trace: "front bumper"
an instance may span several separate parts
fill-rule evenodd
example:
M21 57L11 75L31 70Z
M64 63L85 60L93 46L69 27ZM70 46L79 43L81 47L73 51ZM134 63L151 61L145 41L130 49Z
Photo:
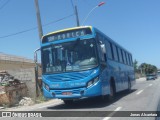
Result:
M50 91L46 90L43 86L43 89L44 97L48 98L52 98L65 99L78 99L92 97L102 95L102 88L101 81L98 81L97 83L87 88L86 87L74 89L57 90L48 90ZM72 94L65 95L62 93L70 93Z

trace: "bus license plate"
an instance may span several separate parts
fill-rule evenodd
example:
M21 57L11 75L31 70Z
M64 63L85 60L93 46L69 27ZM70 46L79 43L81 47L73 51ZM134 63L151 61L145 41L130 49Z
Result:
M72 92L63 92L62 95L72 95Z

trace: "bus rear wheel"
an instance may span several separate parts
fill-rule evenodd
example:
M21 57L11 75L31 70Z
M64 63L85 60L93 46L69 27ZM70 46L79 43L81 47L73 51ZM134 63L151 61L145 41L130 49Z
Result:
M73 100L63 100L63 101L66 105L70 105L73 104Z

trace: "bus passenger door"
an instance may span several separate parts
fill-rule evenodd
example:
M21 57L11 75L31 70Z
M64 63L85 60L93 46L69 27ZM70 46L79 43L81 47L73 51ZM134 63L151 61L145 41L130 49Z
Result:
M98 58L100 62L100 70L101 68L100 73L101 71L100 76L102 84L102 95L105 95L109 93L107 93L109 88L108 85L107 76L108 78L107 73L108 68L107 70L108 67L107 62L107 54L106 56L107 51L105 41L103 36L98 33L97 34L96 38L97 42Z

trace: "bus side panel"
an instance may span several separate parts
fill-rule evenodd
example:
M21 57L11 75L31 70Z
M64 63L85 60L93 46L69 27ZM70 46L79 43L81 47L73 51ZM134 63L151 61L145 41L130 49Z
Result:
M121 77L120 79L120 75L119 66L120 64L112 60L108 60L108 64L109 74L110 78L109 76L109 82L112 78L115 82L116 92L120 91L123 87L123 83Z
M128 89L128 80L130 80L131 84L132 87L135 83L135 80L133 67L123 64L116 62L112 60L108 60L108 81L112 78L113 78L115 82L116 92L122 91Z
M108 95L110 93L109 88L110 88L109 85L109 80L110 78L109 73L109 69L106 67L102 72L100 76L100 79L102 83L102 95Z

